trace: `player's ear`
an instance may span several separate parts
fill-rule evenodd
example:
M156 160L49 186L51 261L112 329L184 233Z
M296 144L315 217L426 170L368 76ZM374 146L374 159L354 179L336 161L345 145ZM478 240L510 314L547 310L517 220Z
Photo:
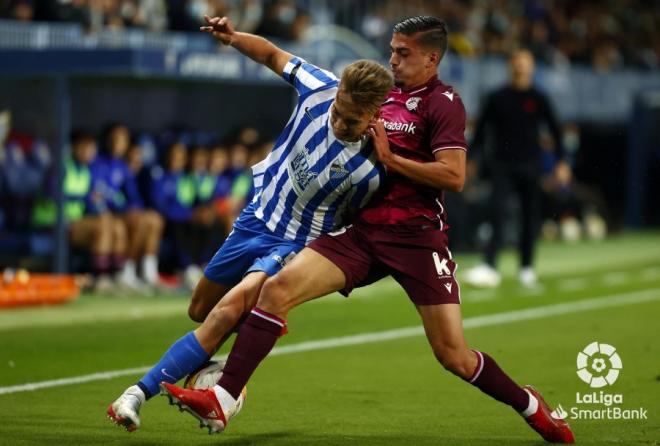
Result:
M429 61L431 64L438 65L440 61L440 52L436 50L435 50L428 52Z

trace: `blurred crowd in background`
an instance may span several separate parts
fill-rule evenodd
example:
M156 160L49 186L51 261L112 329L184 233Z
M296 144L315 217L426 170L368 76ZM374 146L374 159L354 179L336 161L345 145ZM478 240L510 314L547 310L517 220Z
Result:
M450 31L449 44L451 51L467 57L490 55L506 57L516 47L522 46L531 49L537 60L553 66L572 64L590 65L599 70L615 70L627 66L648 69L657 69L660 59L660 3L650 0L584 0L580 1L562 0L467 0L434 1L418 0L402 2L390 0L371 2L371 9L358 24L356 30L380 46L387 49L392 25L409 12L423 10L446 20ZM344 0L336 3L345 3L347 11L355 2ZM350 20L351 14L345 13L345 20Z
M450 32L450 51L468 57L483 55L505 56L518 46L530 47L538 61L554 66L573 64L590 65L601 71L615 70L627 66L644 69L657 69L660 63L660 3L652 0L449 0L445 1L423 0L335 0L331 1L293 0L4 0L0 16L25 21L77 22L93 33L103 28L141 27L153 31L198 31L203 15L231 17L237 29L284 40L302 40L307 25L324 22L339 24L355 31L370 41L381 51L387 52L392 27L401 17L417 15L420 11L446 19Z
M180 283L191 288L203 273L201 269L229 233L234 220L252 195L252 175L249 167L263 159L271 149L273 141L263 138L256 129L247 126L236 130L231 137L220 140L212 133L168 129L157 135L131 132L124 124L111 123L98 135L83 129L75 130L71 136L70 155L65 161L62 185L64 200L63 212L73 253L80 253L78 265L73 269L93 273L97 288L110 289L117 284L140 291L163 285L158 272L179 273ZM0 244L15 241L17 235L51 235L56 223L55 202L58 190L51 150L38 138L11 130L10 112L0 112L0 209L0 230L12 235L13 240L0 240Z
M73 132L61 182L73 271L92 273L97 289L112 289L118 284L141 292L163 285L163 277L171 277L173 286L193 287L200 276L203 268L231 230L231 225L252 195L252 179L250 167L265 158L275 142L249 126L240 127L221 140L214 133L167 129L156 135L132 131L122 123L112 123L96 134L82 128ZM56 223L55 201L57 194L52 150L39 138L12 130L10 111L0 111L0 250L13 256L31 254L44 259L52 253L53 233ZM568 172L558 178L554 175L556 142L546 130L541 136L543 181L542 217L544 238L575 241L583 237L601 239L606 233L607 204L599 191L580 182ZM449 196L456 249L475 249L489 238L486 214L489 200L489 179L477 173L473 162L464 193ZM563 127L563 143L571 165L580 157L580 128L570 122ZM517 228L510 224L506 239L515 240ZM33 269L50 268L49 262L44 265L33 265ZM473 124L471 120L466 133L470 139Z
M12 129L11 110L0 108L0 266L16 267L18 258L21 265L35 271L52 269L57 215L55 201L64 196L63 214L66 221L72 271L92 273L95 287L111 289L118 284L137 290L157 289L167 277L176 277L175 283L192 287L201 275L202 269L230 231L233 222L253 193L250 167L265 157L274 142L258 132L267 124L245 110L245 125L230 132L209 122L204 132L173 127L150 133L137 131L138 122L110 123L104 128L78 129L71 136L61 181L58 185L53 151L32 128ZM449 0L445 1L343 0L6 0L0 3L0 19L77 23L89 33L133 27L160 33L167 31L197 32L204 15L231 17L237 29L292 43L304 43L305 29L315 24L335 24L356 32L386 57L393 25L403 17L424 13L443 17L449 25L449 50L463 58L507 58L516 47L528 47L536 60L558 69L570 65L587 66L593 73L623 69L658 70L660 63L660 3L642 0L571 1L567 0ZM610 151L605 153L602 139L583 140L589 122L563 123L562 136L553 138L547 128L540 128L539 146L542 150L542 233L545 238L575 241L582 237L601 239L612 225L620 224L620 199L611 195L623 187L609 179L620 174L619 147L627 142L624 136L592 129L591 134L607 135ZM473 250L481 248L493 234L487 215L491 178L471 161L464 193L448 196L454 248ZM557 170L556 145L565 147L567 168ZM507 223L504 242L514 243L520 228ZM471 111L466 132L469 145L473 142L473 127L477 116ZM608 183L594 181L599 177L592 172L602 172ZM222 139L212 129L222 132Z
M126 27L139 27L154 31L198 31L203 22L203 16L230 16L239 30L289 40L298 40L309 19L308 11L292 0L98 0L8 0L2 13L3 17L26 21L73 22L82 25L90 32L96 32L103 28L120 29Z

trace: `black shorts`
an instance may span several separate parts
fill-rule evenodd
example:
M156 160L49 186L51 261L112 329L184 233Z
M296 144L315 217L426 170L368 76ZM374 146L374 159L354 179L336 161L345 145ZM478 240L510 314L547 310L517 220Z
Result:
M456 266L447 247L447 234L437 227L381 225L358 223L329 234L324 235L310 243L308 247L326 257L342 270L346 278L346 284L341 293L348 295L354 288L364 286L390 275L401 285L415 305L426 305L452 303L460 304L460 288L454 276Z

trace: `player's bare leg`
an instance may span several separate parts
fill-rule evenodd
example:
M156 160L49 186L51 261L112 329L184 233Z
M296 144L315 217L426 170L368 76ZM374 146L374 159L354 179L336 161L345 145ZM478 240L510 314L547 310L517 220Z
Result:
M442 304L438 305L418 305L417 309L422 319L428 340L438 361L448 370L497 400L511 406L523 416L530 426L549 442L574 443L574 438L569 426L564 420L557 420L551 417L551 410L537 391L530 386L521 387L505 374L491 357L482 352L469 349L464 338L460 308L459 304Z
M266 273L260 271L247 274L241 282L224 295L208 314L202 325L195 330L195 335L201 346L211 355L218 350L240 321L256 304L261 288L268 277Z
M285 319L291 309L303 303L339 290L343 288L346 280L343 272L332 262L312 249L305 248L283 269L277 274L266 281L262 287L257 306L261 310Z
M196 322L204 322L207 316L214 307L231 288L229 286L217 283L210 280L203 275L194 289L188 309L188 314L191 319Z
M250 313L241 327L219 382L213 389L197 390L182 389L173 385L161 385L162 390L180 406L182 405L213 433L221 432L233 414L242 391L254 370L273 348L277 340L286 330L285 318L290 310L301 303L325 295L343 288L345 283L345 277L342 271L327 259L309 248L305 248L283 269L264 283L256 306Z
M418 305L417 309L422 319L426 335L436 358L447 370L464 379L470 378L478 365L477 355L472 351L468 349L463 333L460 306L456 304L442 304L440 305Z

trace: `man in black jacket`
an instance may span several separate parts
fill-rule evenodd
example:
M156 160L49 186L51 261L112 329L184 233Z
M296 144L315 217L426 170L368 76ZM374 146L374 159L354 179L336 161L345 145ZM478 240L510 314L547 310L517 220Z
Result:
M492 184L492 196L490 202L490 213L493 231L492 236L486 248L484 264L468 270L463 280L475 286L493 287L499 285L501 278L496 268L497 254L502 246L508 198L512 192L520 201L520 229L519 246L521 267L519 277L521 284L528 286L534 285L537 280L533 267L533 253L539 223L541 164L540 132L545 125L555 141L557 168L564 163L560 129L549 101L545 94L533 86L534 59L530 51L522 49L514 52L510 59L511 82L488 96L477 124L472 149L482 149L488 132L491 143L487 150L482 150L482 159L489 173Z

